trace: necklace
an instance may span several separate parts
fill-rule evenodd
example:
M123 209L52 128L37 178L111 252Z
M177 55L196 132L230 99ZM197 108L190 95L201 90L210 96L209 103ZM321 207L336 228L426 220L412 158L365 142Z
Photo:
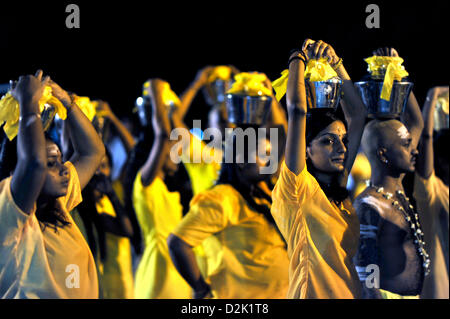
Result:
M410 203L409 198L405 195L403 191L397 189L396 193L397 197L400 201L394 200L392 202L392 206L402 213L405 219L408 223L410 227L411 231L415 238L414 243L418 252L422 259L425 276L427 276L430 272L430 264L431 262L428 254L425 249L424 234L420 226L418 213L415 211L414 206ZM389 200L393 199L394 195L389 192L385 192L383 187L379 187L374 185L369 181L367 183L368 186L376 189L376 192L381 194L385 198ZM404 205L406 209L403 207Z

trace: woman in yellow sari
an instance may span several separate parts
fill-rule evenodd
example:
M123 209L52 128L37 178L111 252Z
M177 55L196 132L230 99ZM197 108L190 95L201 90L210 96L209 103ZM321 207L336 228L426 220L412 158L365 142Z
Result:
M345 187L347 179L358 150L365 121L365 109L347 73L332 47L324 42L307 40L302 49L293 53L289 60L289 75L287 87L288 127L285 162L282 163L281 173L273 192L272 214L280 230L287 242L290 262L289 277L290 277L289 298L321 298L325 299L338 298L359 298L361 291L359 279L352 260L357 250L359 237L359 222ZM343 108L345 119L327 109L307 109L304 73L309 58L326 58L342 80L344 95Z
M177 171L178 165L171 161L169 152L172 145L169 138L172 126L169 119L168 109L164 94L168 87L168 83L158 79L154 79L149 82L148 93L152 109L152 121L155 139L145 164L140 169L135 180L133 190L133 203L144 241L145 247L135 275L135 298L142 299L183 299L191 297L191 288L177 272L170 258L166 242L169 234L181 220L183 211L180 193L175 191L170 192L164 180Z

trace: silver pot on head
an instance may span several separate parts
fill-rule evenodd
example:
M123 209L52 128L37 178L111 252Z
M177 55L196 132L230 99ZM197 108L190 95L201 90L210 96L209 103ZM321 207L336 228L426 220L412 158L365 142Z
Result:
M394 81L389 102L380 97L383 86L383 80L370 80L368 81L364 81L356 82L355 85L359 92L368 112L368 117L373 118L398 118L403 113L414 83L405 81Z
M208 105L213 106L225 102L226 92L231 88L233 81L231 80L224 80L218 79L214 81L205 85L202 91L205 99Z
M249 124L262 125L266 124L268 115L270 111L271 107L272 99L270 96L260 95L262 96L252 96L233 94L227 94L225 98L226 105L228 117L228 121L234 124Z
M335 110L338 106L340 101L341 95L342 85L342 81L339 77L335 77L325 81L311 81L305 80L305 86L306 90L307 100L308 109L317 108L329 108Z

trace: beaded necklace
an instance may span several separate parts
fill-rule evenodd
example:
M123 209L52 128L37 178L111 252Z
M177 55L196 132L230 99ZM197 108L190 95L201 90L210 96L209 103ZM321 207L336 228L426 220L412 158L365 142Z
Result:
M396 193L398 199L404 203L400 203L396 200L393 200L392 204L396 209L402 213L405 219L408 223L415 238L414 243L418 252L422 259L425 276L427 276L430 272L430 264L431 262L428 254L425 249L424 233L421 228L419 221L419 217L413 206L410 202L408 197L401 190L397 190ZM385 198L390 200L395 196L391 193L385 192L383 187L379 187L374 185L369 181L367 181L367 185L373 188ZM404 205L406 209L403 207Z

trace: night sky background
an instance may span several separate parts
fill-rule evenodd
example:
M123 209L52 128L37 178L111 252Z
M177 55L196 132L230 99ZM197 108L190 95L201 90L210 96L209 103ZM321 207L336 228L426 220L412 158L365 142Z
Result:
M285 69L289 52L293 47L300 47L306 37L330 43L344 60L346 68L354 81L360 80L366 73L367 66L363 59L372 55L372 50L382 46L391 46L397 49L415 86L414 91L421 105L429 88L436 85L448 85L447 25L449 10L449 1L282 1L205 1L78 1L32 2L16 1L12 4L4 1L0 5L0 83L6 83L22 74L33 73L40 67L65 89L96 99L107 100L118 115L130 114L144 81L152 77L159 77L169 81L175 92L180 94L195 77L197 70L207 65L233 64L242 71L264 71L272 81ZM81 29L66 29L65 22L67 15L64 8L71 3L79 4L81 23ZM365 7L371 2L380 6L381 29L367 29ZM203 94L199 93L187 118L205 118Z

